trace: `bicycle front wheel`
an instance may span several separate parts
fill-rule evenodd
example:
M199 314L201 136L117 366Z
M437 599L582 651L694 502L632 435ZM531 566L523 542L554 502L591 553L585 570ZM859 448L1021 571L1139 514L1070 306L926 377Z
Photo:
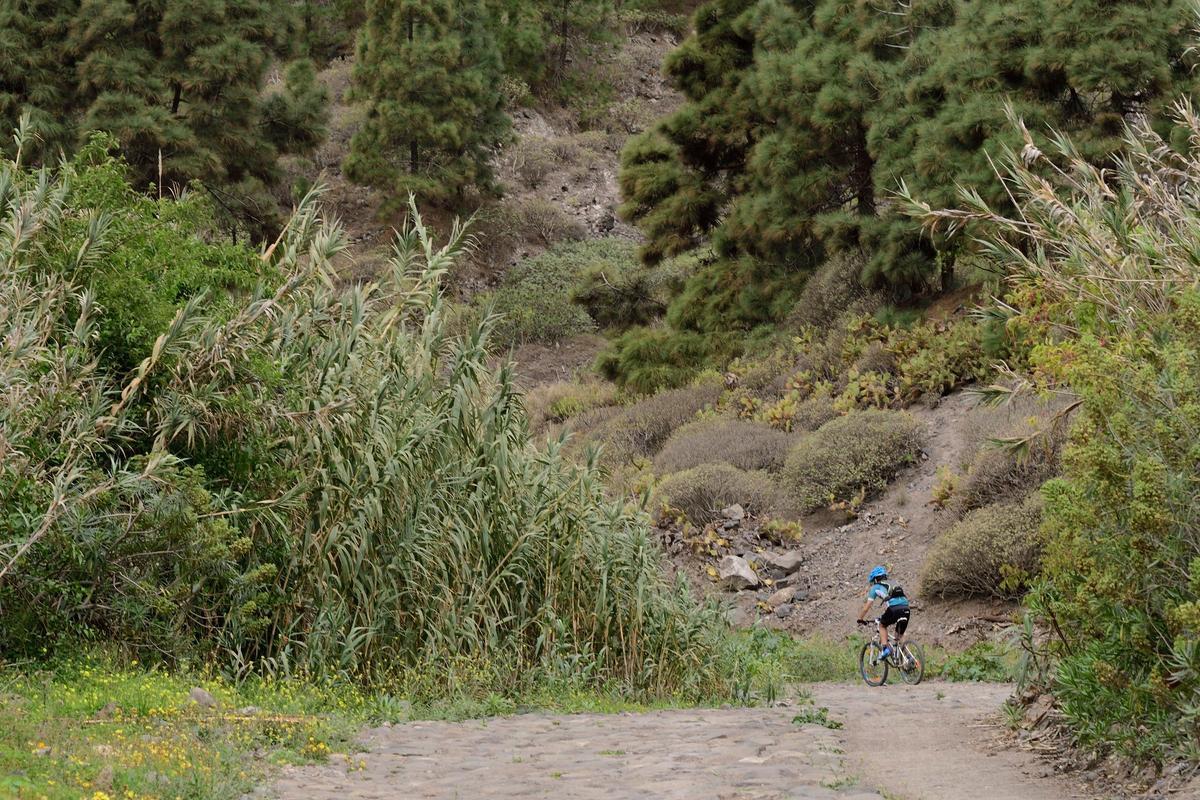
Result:
M879 657L882 651L879 643L874 641L864 644L860 651L859 660L859 669L861 677L869 686L876 687L883 685L887 681L888 671L887 660Z
M914 643L905 642L901 647L901 654L902 658L900 670L902 679L906 684L913 685L919 684L923 678L925 667L925 658L923 648L919 643Z

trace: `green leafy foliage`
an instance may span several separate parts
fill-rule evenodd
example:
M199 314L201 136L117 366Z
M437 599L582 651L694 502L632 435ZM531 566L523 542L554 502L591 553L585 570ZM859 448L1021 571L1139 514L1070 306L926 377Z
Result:
M667 317L673 329L712 337L706 350L713 363L739 355L738 345L757 324L775 324L788 315L807 276L828 260L850 256L864 285L890 288L901 299L942 291L961 273L975 277L976 245L959 234L925 236L891 198L900 190L937 205L946 205L964 185L992 204L1009 205L1007 193L990 165L1005 146L1019 145L1006 121L1006 105L1026 120L1044 149L1048 125L1078 135L1080 152L1091 164L1106 164L1121 148L1121 125L1147 115L1164 132L1172 126L1163 113L1175 94L1195 86L1185 2L1074 3L1068 10L1049 0L875 2L868 0L821 0L796 4L771 0L710 0L696 9L693 33L665 60L664 72L686 99L685 105L628 143L621 162L622 214L647 234L642 256L649 262L711 244L717 262L688 280ZM913 364L933 387L944 364ZM826 305L808 312L802 295L795 316L820 318ZM631 375L637 366L631 353L620 372Z
M1198 246L1194 146L1200 125L1188 105L1181 105L1175 122L1188 130L1193 144L1180 154L1144 125L1127 133L1126 155L1108 172L1094 171L1064 138L1052 153L1061 166L1052 183L1031 171L1046 156L1026 149L1026 159L1010 152L1004 172L1021 206L1019 217L1008 218L974 196L964 198L964 210L931 214L929 223L957 225L967 218L990 226L990 254L1010 280L1005 304L998 312L1023 343L1030 377L1040 389L1070 391L1075 412L1062 458L1062 474L1044 486L1045 510L1043 568L1029 595L1030 606L1053 632L1051 654L1057 658L1053 689L1082 742L1148 760L1197 759L1200 743L1193 721L1200 705L1200 556L1194 535L1197 410L1200 406L1200 303L1191 254Z
M839 501L847 502L880 491L901 468L914 462L919 452L921 427L919 422L907 412L884 411L871 409L840 417L801 437L790 452L782 474L784 487L802 512L810 512Z
M280 182L279 156L310 151L324 136L327 98L325 90L313 80L311 66L288 68L282 88L266 92L268 73L276 59L288 56L294 20L290 4L281 0L233 0L183 9L161 4L135 4L100 0L7 4L4 49L9 63L1 65L0 127L10 131L27 110L38 138L27 143L25 154L54 162L62 149L72 152L94 131L105 131L118 138L136 189L153 185L162 193L181 190L196 178L202 181L234 223L260 237L278 225L277 201L271 190ZM10 56L9 44L22 48Z
M633 392L647 394L681 386L692 380L695 375L715 363L708 339L699 333L673 330L662 326L651 328L634 328L615 338L597 358L596 369L604 377Z
M495 334L498 341L513 343L530 342L555 343L595 329L598 324L611 323L625 314L650 313L655 303L652 290L638 276L632 245L622 239L610 238L560 244L537 256L519 262L509 270L497 291L476 300L476 304L500 315ZM644 288L650 295L638 294Z
M0 379L8 389L0 401L0 519L0 605L6 617L0 647L6 658L95 637L118 642L131 656L212 661L234 674L339 674L370 682L405 672L432 676L425 689L434 693L456 680L455 661L488 662L491 680L514 691L552 676L587 676L579 686L619 685L631 692L651 695L726 692L730 666L718 657L721 614L662 577L644 516L607 500L594 470L572 465L557 448L533 449L509 368L489 369L486 325L454 337L440 283L463 243L461 229L447 247L435 247L417 217L399 235L390 273L379 282L338 289L330 262L346 245L340 229L322 222L308 197L273 254L281 281L211 304L198 294L185 302L131 375L114 375L97 368L97 329L103 310L69 278L113 246L94 223L77 232L78 220L103 216L71 197L72 171L31 173L0 165L0 190L8 214L0 231L0 307L4 307Z
M376 0L367 4L365 24L360 35L354 72L354 97L367 105L365 122L353 137L344 170L353 181L383 189L393 198L393 205L401 208L411 194L425 200L458 201L469 186L489 193L496 190L491 163L491 150L508 136L511 124L503 109L500 88L502 62L490 14L480 0L460 3L449 0L405 0L399 3Z

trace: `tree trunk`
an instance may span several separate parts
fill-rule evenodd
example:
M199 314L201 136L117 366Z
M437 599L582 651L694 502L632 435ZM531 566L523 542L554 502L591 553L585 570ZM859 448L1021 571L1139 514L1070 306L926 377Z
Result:
M869 153L867 146L865 129L859 126L855 132L857 141L856 146L856 161L854 169L854 177L857 199L857 212L863 216L874 216L876 209L876 202L873 178L873 169L874 165Z
M181 102L182 87L180 83L175 83L173 86L173 97L171 107L171 112L173 116L177 115L178 113Z
M417 174L419 166L419 158L418 145L415 137L410 143L410 174ZM411 46L415 39L415 16L410 12L408 19L408 41Z

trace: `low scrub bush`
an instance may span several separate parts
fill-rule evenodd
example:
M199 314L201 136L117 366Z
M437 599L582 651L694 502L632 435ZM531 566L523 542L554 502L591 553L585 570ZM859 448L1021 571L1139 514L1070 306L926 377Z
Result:
M519 262L509 270L499 288L492 295L481 298L476 304L492 307L501 317L496 326L495 336L501 341L508 343L535 342L552 343L596 330L596 323L589 315L586 309L573 301L573 291L583 276L593 270L607 270L616 274L627 269L628 260L632 257L632 247L620 239L602 239L559 245L536 257Z
M1042 545L1040 530L1043 505L1039 495L1035 494L1024 500L991 505L972 511L939 536L928 554L921 578L922 594L944 597L993 597L1008 599L1019 597L1039 570Z
M717 518L721 509L738 502L749 512L759 514L784 513L783 497L773 476L764 470L746 471L725 463L715 463L702 465L668 476L657 487L658 493L669 506L680 511L695 524L702 525Z
M847 315L872 315L882 303L882 297L865 288L859 280L867 260L859 253L846 252L831 256L810 275L786 319L785 326L790 330L816 329L821 330L830 328Z
M695 418L698 413L715 405L725 388L719 378L711 377L699 380L691 385L670 390L645 398L628 406L625 410L602 425L597 432L597 437L607 448L607 461L620 463L654 456L676 429Z
M531 431L540 431L549 423L559 423L594 409L615 405L618 400L617 389L611 384L596 380L582 382L564 381L536 386L524 395L523 401Z
M684 425L673 433L654 460L655 469L660 474L679 472L702 464L713 463L726 463L744 470L766 470L774 473L781 469L793 439L788 435L765 424L742 420L719 417L695 421Z
M860 495L868 496L881 490L899 470L915 461L919 452L921 427L919 421L906 412L867 410L840 417L801 437L789 453L783 472L783 485L802 512L810 512L839 501L849 501Z

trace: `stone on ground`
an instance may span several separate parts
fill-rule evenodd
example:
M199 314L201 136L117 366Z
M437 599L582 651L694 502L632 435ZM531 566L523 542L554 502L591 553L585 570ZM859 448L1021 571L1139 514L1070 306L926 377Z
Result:
M754 588L760 585L761 581L756 572L745 559L738 556L729 555L723 558L718 566L718 577L731 590Z

